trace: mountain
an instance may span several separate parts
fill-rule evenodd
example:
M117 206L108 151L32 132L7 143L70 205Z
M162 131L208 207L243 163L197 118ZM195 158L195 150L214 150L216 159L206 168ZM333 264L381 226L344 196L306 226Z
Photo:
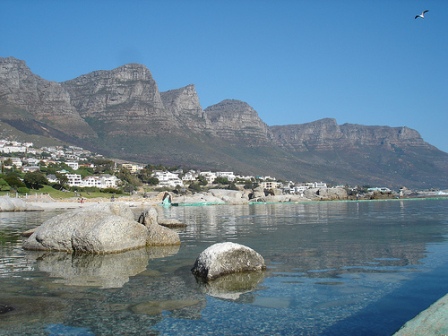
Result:
M229 99L203 109L194 86L190 85L161 93L149 70L141 64L127 64L112 70L95 71L61 83L48 81L32 73L24 61L9 57L0 59L0 123L21 133L81 146L111 157L145 163L157 163L203 169L228 170L245 175L268 175L295 181L324 181L335 184L363 185L418 188L448 188L448 154L425 142L417 131L406 127L368 126L349 124L338 125L336 120L328 118L298 125L269 126L261 120L256 111L246 102Z

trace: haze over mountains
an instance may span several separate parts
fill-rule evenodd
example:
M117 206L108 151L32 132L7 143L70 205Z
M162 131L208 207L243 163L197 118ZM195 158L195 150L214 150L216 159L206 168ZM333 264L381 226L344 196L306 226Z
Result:
M448 188L448 154L425 142L417 131L406 127L368 126L349 124L338 125L336 120L328 118L301 125L268 126L259 117L256 111L245 102L229 99L203 109L193 84L161 93L149 70L141 64L127 64L109 71L95 71L61 83L48 81L32 73L24 61L9 57L0 59L0 122L20 132L56 139L101 153L107 156L144 163L175 165L194 168L233 171L238 174L267 175L294 181L323 181L334 184L339 184L418 188Z

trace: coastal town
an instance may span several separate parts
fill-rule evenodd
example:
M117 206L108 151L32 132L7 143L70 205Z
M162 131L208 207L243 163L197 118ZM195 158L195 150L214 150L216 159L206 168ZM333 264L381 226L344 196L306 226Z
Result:
M397 191L381 186L347 186L341 185L331 186L321 181L300 182L279 180L271 176L247 176L235 174L230 171L203 171L192 169L185 170L178 167L172 168L112 160L76 146L55 146L37 147L31 142L23 142L0 138L0 162L1 168L0 191L14 192L18 194L28 194L44 185L49 185L56 189L78 193L85 191L98 190L115 195L148 195L152 192L174 191L178 195L193 194L214 189L244 191L246 200L254 199L261 201L278 199L278 201L308 199L330 199L391 198L406 197L417 193L404 187ZM427 195L445 195L444 191L433 190L421 192Z

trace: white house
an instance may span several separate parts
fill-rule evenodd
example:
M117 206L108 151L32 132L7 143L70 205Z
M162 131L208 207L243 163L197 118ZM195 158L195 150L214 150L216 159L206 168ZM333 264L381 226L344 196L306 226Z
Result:
M314 188L327 188L327 187L326 183L322 182L314 182Z
M69 161L65 162L68 166L74 170L78 170L79 169L79 165L77 161Z
M16 166L16 168L21 168L23 165L21 158L12 157L11 159L10 157L12 164L12 166Z
M121 182L116 176L107 174L104 174L100 176L101 178L101 182L102 188L116 188Z
M157 171L153 173L153 176L157 178L159 181L159 187L174 187L179 186L183 187L183 181L179 178L178 174L170 173L172 172L162 171Z
M197 179L198 175L199 174L192 170L190 170L183 175L182 180L183 181L195 181Z
M22 172L33 172L40 171L40 167L39 166L31 165L26 165L28 166L23 166L22 168Z
M18 146L6 145L2 147L0 147L0 151L4 153L25 153L27 150L28 149L24 146Z
M199 175L205 177L207 181L207 183L212 184L216 178L217 177L216 173L209 171L205 172L200 172Z
M229 182L233 182L234 181L236 177L233 172L216 172L216 177L220 177L227 178L227 179Z
M82 176L79 174L73 174L67 173L66 176L68 180L68 184L69 186L73 186L82 187Z
M68 181L68 186L74 186L83 188L84 187L94 187L102 189L103 188L116 188L118 185L120 180L115 176L107 174L102 175L98 176L88 176L83 179L81 175L77 174L66 174Z
M260 181L259 185L264 189L276 189L283 186L282 185L282 184L276 181Z

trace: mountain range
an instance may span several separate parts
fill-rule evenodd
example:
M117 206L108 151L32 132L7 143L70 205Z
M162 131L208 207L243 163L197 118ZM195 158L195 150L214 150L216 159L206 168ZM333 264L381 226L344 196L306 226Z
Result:
M140 64L127 64L112 70L95 71L64 82L48 81L33 73L22 60L7 56L0 59L0 120L3 130L79 146L114 158L143 163L160 164L205 170L233 171L242 175L269 176L299 182L322 181L333 184L420 188L448 188L448 154L425 142L417 131L406 127L370 126L351 124L338 125L335 119L327 118L304 124L269 126L261 120L256 111L246 102L229 99L203 109L193 84L161 93L148 68Z

